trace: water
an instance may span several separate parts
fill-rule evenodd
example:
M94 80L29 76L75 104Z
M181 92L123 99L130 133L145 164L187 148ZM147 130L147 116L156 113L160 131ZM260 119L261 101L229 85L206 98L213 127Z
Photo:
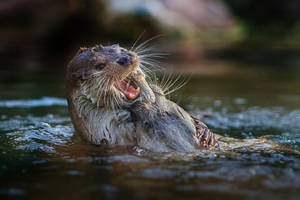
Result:
M0 95L0 199L184 199L218 199L222 198L243 199L300 199L300 155L291 152L277 151L273 152L253 151L222 153L203 152L198 154L177 154L173 153L161 154L146 152L130 147L102 147L86 144L74 132L67 109L64 92L64 77L63 72L10 73L4 70L1 74ZM231 67L221 73L211 73L204 75L194 74L186 86L170 97L194 115L209 111L213 115L203 120L214 132L238 138L254 138L269 134L269 139L293 149L300 150L300 72L295 69L248 68L244 67L237 68Z

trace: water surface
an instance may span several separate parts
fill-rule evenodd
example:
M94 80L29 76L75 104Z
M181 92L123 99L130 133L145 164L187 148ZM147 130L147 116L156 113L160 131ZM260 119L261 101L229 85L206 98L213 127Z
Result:
M143 152L132 147L102 147L86 144L75 134L68 114L64 91L64 72L11 72L2 70L0 88L0 199L165 199L218 199L222 198L243 199L300 199L300 156L290 152L271 152L257 151L235 152L228 154L220 154L212 152L202 152L198 154L178 154L172 153L162 154ZM187 85L170 97L190 112L197 115L206 112L213 113L211 117L204 118L204 122L215 132L228 136L239 138L254 138L269 134L271 140L291 148L300 150L300 72L292 68L286 69L235 67L233 65L221 73L194 74Z

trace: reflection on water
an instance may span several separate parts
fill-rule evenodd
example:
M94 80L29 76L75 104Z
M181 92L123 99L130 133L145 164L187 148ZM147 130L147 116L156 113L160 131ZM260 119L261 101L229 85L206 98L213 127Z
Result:
M0 96L0 198L37 199L93 199L97 198L110 199L125 199L129 198L142 199L197 199L204 198L217 199L227 197L238 199L266 198L275 199L297 199L300 194L300 156L289 152L266 152L222 153L205 151L195 154L187 154L169 153L161 154L142 151L133 147L101 147L87 144L74 134L64 98L63 78L49 74L47 79L28 79L7 83L3 82L0 90L5 96ZM194 114L200 114L204 112L211 112L213 116L203 119L211 129L218 133L239 138L252 138L268 135L272 141L300 150L300 81L297 72L277 72L259 69L256 74L249 75L247 69L244 73L213 76L192 76L189 84L172 96L175 101Z

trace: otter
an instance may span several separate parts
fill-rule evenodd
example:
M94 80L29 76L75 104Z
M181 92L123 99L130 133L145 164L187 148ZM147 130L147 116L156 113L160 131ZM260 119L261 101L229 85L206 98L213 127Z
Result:
M175 103L167 99L162 89L157 85L148 83L146 79L146 74L141 67L141 60L139 56L136 52L123 48L118 45L105 46L97 45L89 48L81 48L67 66L66 85L68 106L74 128L84 139L93 144L104 144L133 145L148 150L158 152L168 152L172 151L181 152L191 152L205 148L209 149L218 148L219 144L216 137L200 119L190 114Z

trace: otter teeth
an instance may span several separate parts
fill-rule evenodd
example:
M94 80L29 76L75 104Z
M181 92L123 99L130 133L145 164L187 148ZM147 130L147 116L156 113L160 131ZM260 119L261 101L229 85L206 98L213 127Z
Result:
M140 92L140 87L137 87L136 90L139 94Z
M126 87L127 88L129 88L130 84L130 82L127 82Z

